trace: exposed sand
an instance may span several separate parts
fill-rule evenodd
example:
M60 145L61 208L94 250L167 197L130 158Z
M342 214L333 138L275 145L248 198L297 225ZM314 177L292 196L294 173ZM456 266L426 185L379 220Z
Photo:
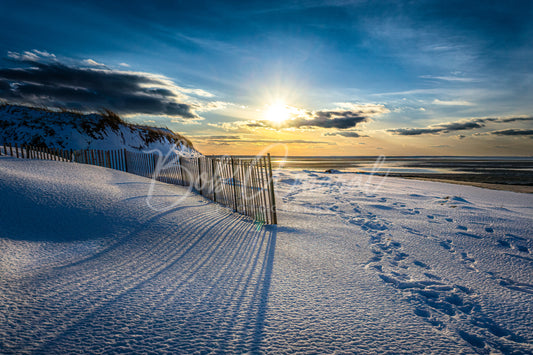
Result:
M523 185L500 184L466 181L456 180L425 177L401 176L404 178L420 180L428 181L432 181L457 184L462 185L474 186L484 188L496 190L502 190L523 193L533 193L533 186Z

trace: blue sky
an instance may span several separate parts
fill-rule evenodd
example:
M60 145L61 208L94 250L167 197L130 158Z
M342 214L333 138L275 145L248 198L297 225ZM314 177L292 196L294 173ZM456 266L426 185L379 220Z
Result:
M204 153L254 153L275 142L286 143L292 155L531 155L533 144L533 1L305 1L258 2L96 1L19 1L3 0L0 4L0 65L0 97L9 102L69 107L88 110L106 106L134 121L166 126L189 136Z

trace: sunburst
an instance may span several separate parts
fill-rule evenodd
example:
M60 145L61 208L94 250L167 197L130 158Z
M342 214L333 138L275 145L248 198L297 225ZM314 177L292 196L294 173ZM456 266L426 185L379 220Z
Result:
M291 108L283 102L279 101L274 103L267 105L267 109L264 112L264 118L272 122L279 124L287 120L291 117Z

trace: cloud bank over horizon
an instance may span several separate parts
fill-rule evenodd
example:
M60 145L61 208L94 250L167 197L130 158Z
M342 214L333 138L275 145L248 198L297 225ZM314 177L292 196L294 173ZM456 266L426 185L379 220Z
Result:
M533 121L533 116L525 116L523 117L512 117L496 118L492 117L480 118L474 118L467 120L461 120L452 122L448 122L421 128L400 128L387 130L386 131L395 135L407 136L434 135L444 134L459 131L471 130L483 128L489 123L498 124L525 121ZM506 135L505 133L499 135ZM510 133L509 136L514 134ZM503 130L498 132L504 132ZM514 135L520 135L518 133Z

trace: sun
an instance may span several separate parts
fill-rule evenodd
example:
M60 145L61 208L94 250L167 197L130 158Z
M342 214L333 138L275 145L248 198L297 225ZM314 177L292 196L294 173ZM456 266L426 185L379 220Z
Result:
M291 111L290 107L283 102L276 102L266 106L267 108L264 113L264 117L265 119L275 123L281 123L289 119L291 115Z

